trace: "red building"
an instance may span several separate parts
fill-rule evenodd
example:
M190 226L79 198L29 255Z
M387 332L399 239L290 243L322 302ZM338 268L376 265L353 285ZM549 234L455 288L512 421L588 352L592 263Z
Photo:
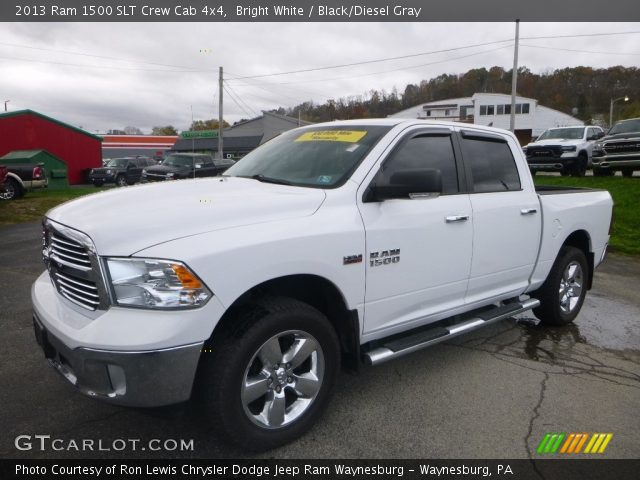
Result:
M102 139L85 131L34 111L27 110L5 113L0 114L0 157L15 150L45 150L67 164L69 185L85 183L87 170L102 166L101 143Z

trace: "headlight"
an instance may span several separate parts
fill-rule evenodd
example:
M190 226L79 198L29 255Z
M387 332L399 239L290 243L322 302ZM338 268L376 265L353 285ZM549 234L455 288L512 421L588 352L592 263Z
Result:
M111 169L107 169L105 173L108 174L112 174L112 170Z
M561 147L563 152L571 152L576 151L576 147L575 145L573 146L563 146Z
M147 173L146 169L143 169L141 173L142 175L146 175Z
M212 295L210 291L188 267L181 262L168 260L117 258L106 258L106 263L110 276L115 303L120 306L157 309L178 308L196 308L205 304Z
M168 178L170 178L174 177L174 173L170 172L166 174L167 179Z

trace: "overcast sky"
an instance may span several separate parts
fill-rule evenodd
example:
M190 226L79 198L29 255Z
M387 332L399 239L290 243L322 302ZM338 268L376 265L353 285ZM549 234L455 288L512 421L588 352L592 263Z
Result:
M401 94L407 83L417 83L444 73L462 73L472 68L498 66L512 68L514 23L502 23L155 23L135 24L113 23L0 23L0 101L9 100L8 110L32 109L95 133L134 125L149 134L152 126L172 124L180 130L189 128L192 112L195 119L218 118L218 66L224 66L226 83L224 119L231 122L258 115L261 110L292 106L307 101L323 103L328 99L364 95L371 89L391 91L395 86ZM579 65L603 68L616 65L637 66L640 62L640 23L521 23L520 37L552 36L635 31L639 34L529 40L521 39L520 64L537 73ZM355 66L249 79L238 78L353 63L502 41L494 44Z

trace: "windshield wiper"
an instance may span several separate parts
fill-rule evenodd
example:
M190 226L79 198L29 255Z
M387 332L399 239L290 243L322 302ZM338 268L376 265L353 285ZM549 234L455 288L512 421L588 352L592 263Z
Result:
M253 179L254 179L264 183L268 183L284 185L292 185L292 183L286 180L269 177L267 177L262 174L258 174L247 177Z

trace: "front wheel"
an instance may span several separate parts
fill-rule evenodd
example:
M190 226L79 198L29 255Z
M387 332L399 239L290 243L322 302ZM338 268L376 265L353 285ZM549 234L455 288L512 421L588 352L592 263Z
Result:
M210 349L204 350L199 376L201 395L206 413L217 432L242 448L255 451L269 450L298 438L313 425L324 409L339 370L340 350L336 333L326 317L309 305L289 298L270 298L262 300L234 318L232 331L219 333L222 339L214 339Z
M116 179L116 181L115 182L118 187L123 187L128 185L126 178L124 175L119 175Z
M584 177L586 173L588 165L588 157L582 152L578 157L575 164L573 168L572 175L575 177Z
M539 290L532 293L532 297L539 299L542 305L532 310L536 317L540 319L541 323L548 325L566 325L572 322L578 314L583 304L586 295L589 272L586 258L584 252L577 248L569 246L562 247L546 280Z
M629 178L633 176L633 172L635 171L631 168L623 168L622 171L622 175L625 177Z

